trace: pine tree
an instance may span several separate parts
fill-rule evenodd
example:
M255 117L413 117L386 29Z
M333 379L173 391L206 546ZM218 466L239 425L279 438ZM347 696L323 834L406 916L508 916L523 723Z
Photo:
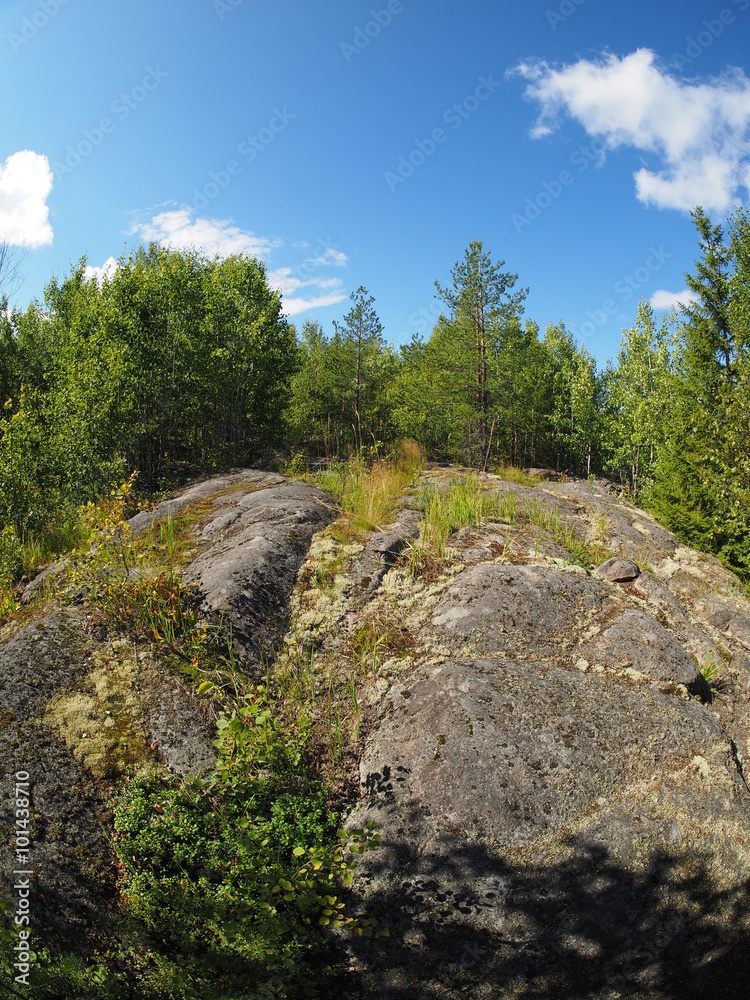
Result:
M354 433L355 446L361 450L363 443L363 430L366 403L370 402L375 393L375 359L384 347L381 324L374 308L374 299L365 287L361 286L350 296L354 305L344 318L343 326L334 321L334 328L344 347L350 348L353 356L351 377L353 386L353 400L352 425Z
M482 241L472 241L466 250L462 261L457 261L451 271L452 287L444 287L436 280L437 295L450 308L450 315L443 324L447 342L454 341L455 351L450 351L452 367L463 384L455 388L466 396L465 402L473 410L471 423L477 427L475 458L483 460L489 445L490 423L496 394L491 383L493 353L509 325L518 323L528 289L512 290L519 275L502 270L505 262L493 263L489 251L484 251ZM467 443L471 452L472 435L470 426Z

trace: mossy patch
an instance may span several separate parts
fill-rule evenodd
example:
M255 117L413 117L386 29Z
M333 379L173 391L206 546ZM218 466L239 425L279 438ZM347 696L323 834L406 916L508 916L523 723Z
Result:
M286 645L306 649L317 647L341 620L345 612L352 583L346 572L353 558L363 550L363 544L356 542L342 542L327 529L314 537L291 599L293 627L285 639Z
M146 770L146 763L152 764L152 756L146 746L141 718L142 706L139 690L144 664L136 655L133 644L124 639L118 639L93 653L95 666L85 678L79 690L57 695L48 705L44 718L45 724L56 730L76 756L97 779L115 779L131 766Z

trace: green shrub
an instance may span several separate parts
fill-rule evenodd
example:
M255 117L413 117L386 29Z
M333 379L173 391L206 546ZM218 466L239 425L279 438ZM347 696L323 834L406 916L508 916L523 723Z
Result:
M145 965L139 960L130 963L137 971L139 995L166 998L241 996L314 996L321 981L334 972L335 958L322 928L332 923L349 926L357 933L372 934L372 923L346 920L339 896L340 884L350 881L353 864L345 833L336 834L335 815L329 808L327 792L304 765L304 735L285 740L277 726L264 688L257 688L239 711L219 719L217 768L209 780L190 779L178 785L156 776L133 780L115 804L115 846L119 859L119 891L142 942L135 949L151 956ZM368 830L354 832L354 853L360 852L379 839Z
M0 533L0 580L10 579L15 581L20 575L23 568L23 559L22 546L12 527L6 526Z

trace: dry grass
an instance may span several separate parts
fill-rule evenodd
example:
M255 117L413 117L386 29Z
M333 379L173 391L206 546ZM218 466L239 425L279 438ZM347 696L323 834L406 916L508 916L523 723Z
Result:
M309 478L318 486L335 496L341 504L342 514L348 521L347 526L352 534L371 532L380 528L394 519L398 502L405 490L412 486L424 467L424 460L419 446L412 442L402 442L395 457L390 459L377 461L370 465L360 459L337 463Z

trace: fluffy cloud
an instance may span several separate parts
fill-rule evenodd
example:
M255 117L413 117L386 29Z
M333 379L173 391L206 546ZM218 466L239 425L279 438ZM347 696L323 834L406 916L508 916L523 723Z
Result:
M46 200L52 188L53 176L47 157L24 149L9 156L0 167L0 242L32 249L53 243L53 232L48 219L49 211Z
M153 241L179 250L196 249L211 257L224 257L240 254L256 257L267 262L282 245L280 240L267 239L241 229L230 221L195 217L191 209L183 207L162 212L132 228L131 233L146 243ZM313 248L306 240L292 243L292 250L308 252L296 266L281 266L267 272L269 284L282 293L284 314L294 316L312 309L337 304L347 296L341 278L328 276L326 268L344 268L348 262L347 255L320 238ZM103 274L109 276L117 265L111 257L101 268L91 267L86 269L86 276L101 281Z
M327 295L323 295L307 299L302 297L289 298L285 297L283 305L283 310L286 315L291 317L305 312L309 310L337 304L343 300L346 296L343 289Z
M118 265L114 257L110 256L101 266L87 265L84 271L84 276L86 280L96 280L100 286L105 279L110 279L114 274Z
M608 54L597 60L582 59L557 69L544 61L523 62L512 71L528 81L524 96L539 103L541 110L531 135L536 138L552 134L565 114L577 120L590 135L602 139L610 149L630 147L653 157L653 166L639 168L634 175L638 200L658 207L687 210L699 204L709 211L726 212L750 187L750 81L740 69L700 82L689 82L668 74L657 65L655 53L648 49L641 49L622 58Z
M322 242L315 251L294 268L287 266L278 268L268 273L269 284L281 291L284 301L284 310L287 315L292 316L305 312L310 309L333 305L344 300L346 293L342 280L337 277L328 277L320 270L329 267L343 268L349 262L346 254ZM296 294L303 289L309 290L303 297ZM314 293L308 298L309 291Z
M666 311L673 309L679 310L681 306L686 306L690 303L698 300L698 296L694 293L686 289L680 292L672 292L660 289L654 292L651 297L650 302L651 307L655 310Z
M194 218L190 209L181 208L159 213L148 222L138 224L130 231L144 242L154 241L177 250L197 249L210 257L225 257L242 254L255 257L262 257L274 247L279 245L279 241L265 239L243 230L226 220Z

